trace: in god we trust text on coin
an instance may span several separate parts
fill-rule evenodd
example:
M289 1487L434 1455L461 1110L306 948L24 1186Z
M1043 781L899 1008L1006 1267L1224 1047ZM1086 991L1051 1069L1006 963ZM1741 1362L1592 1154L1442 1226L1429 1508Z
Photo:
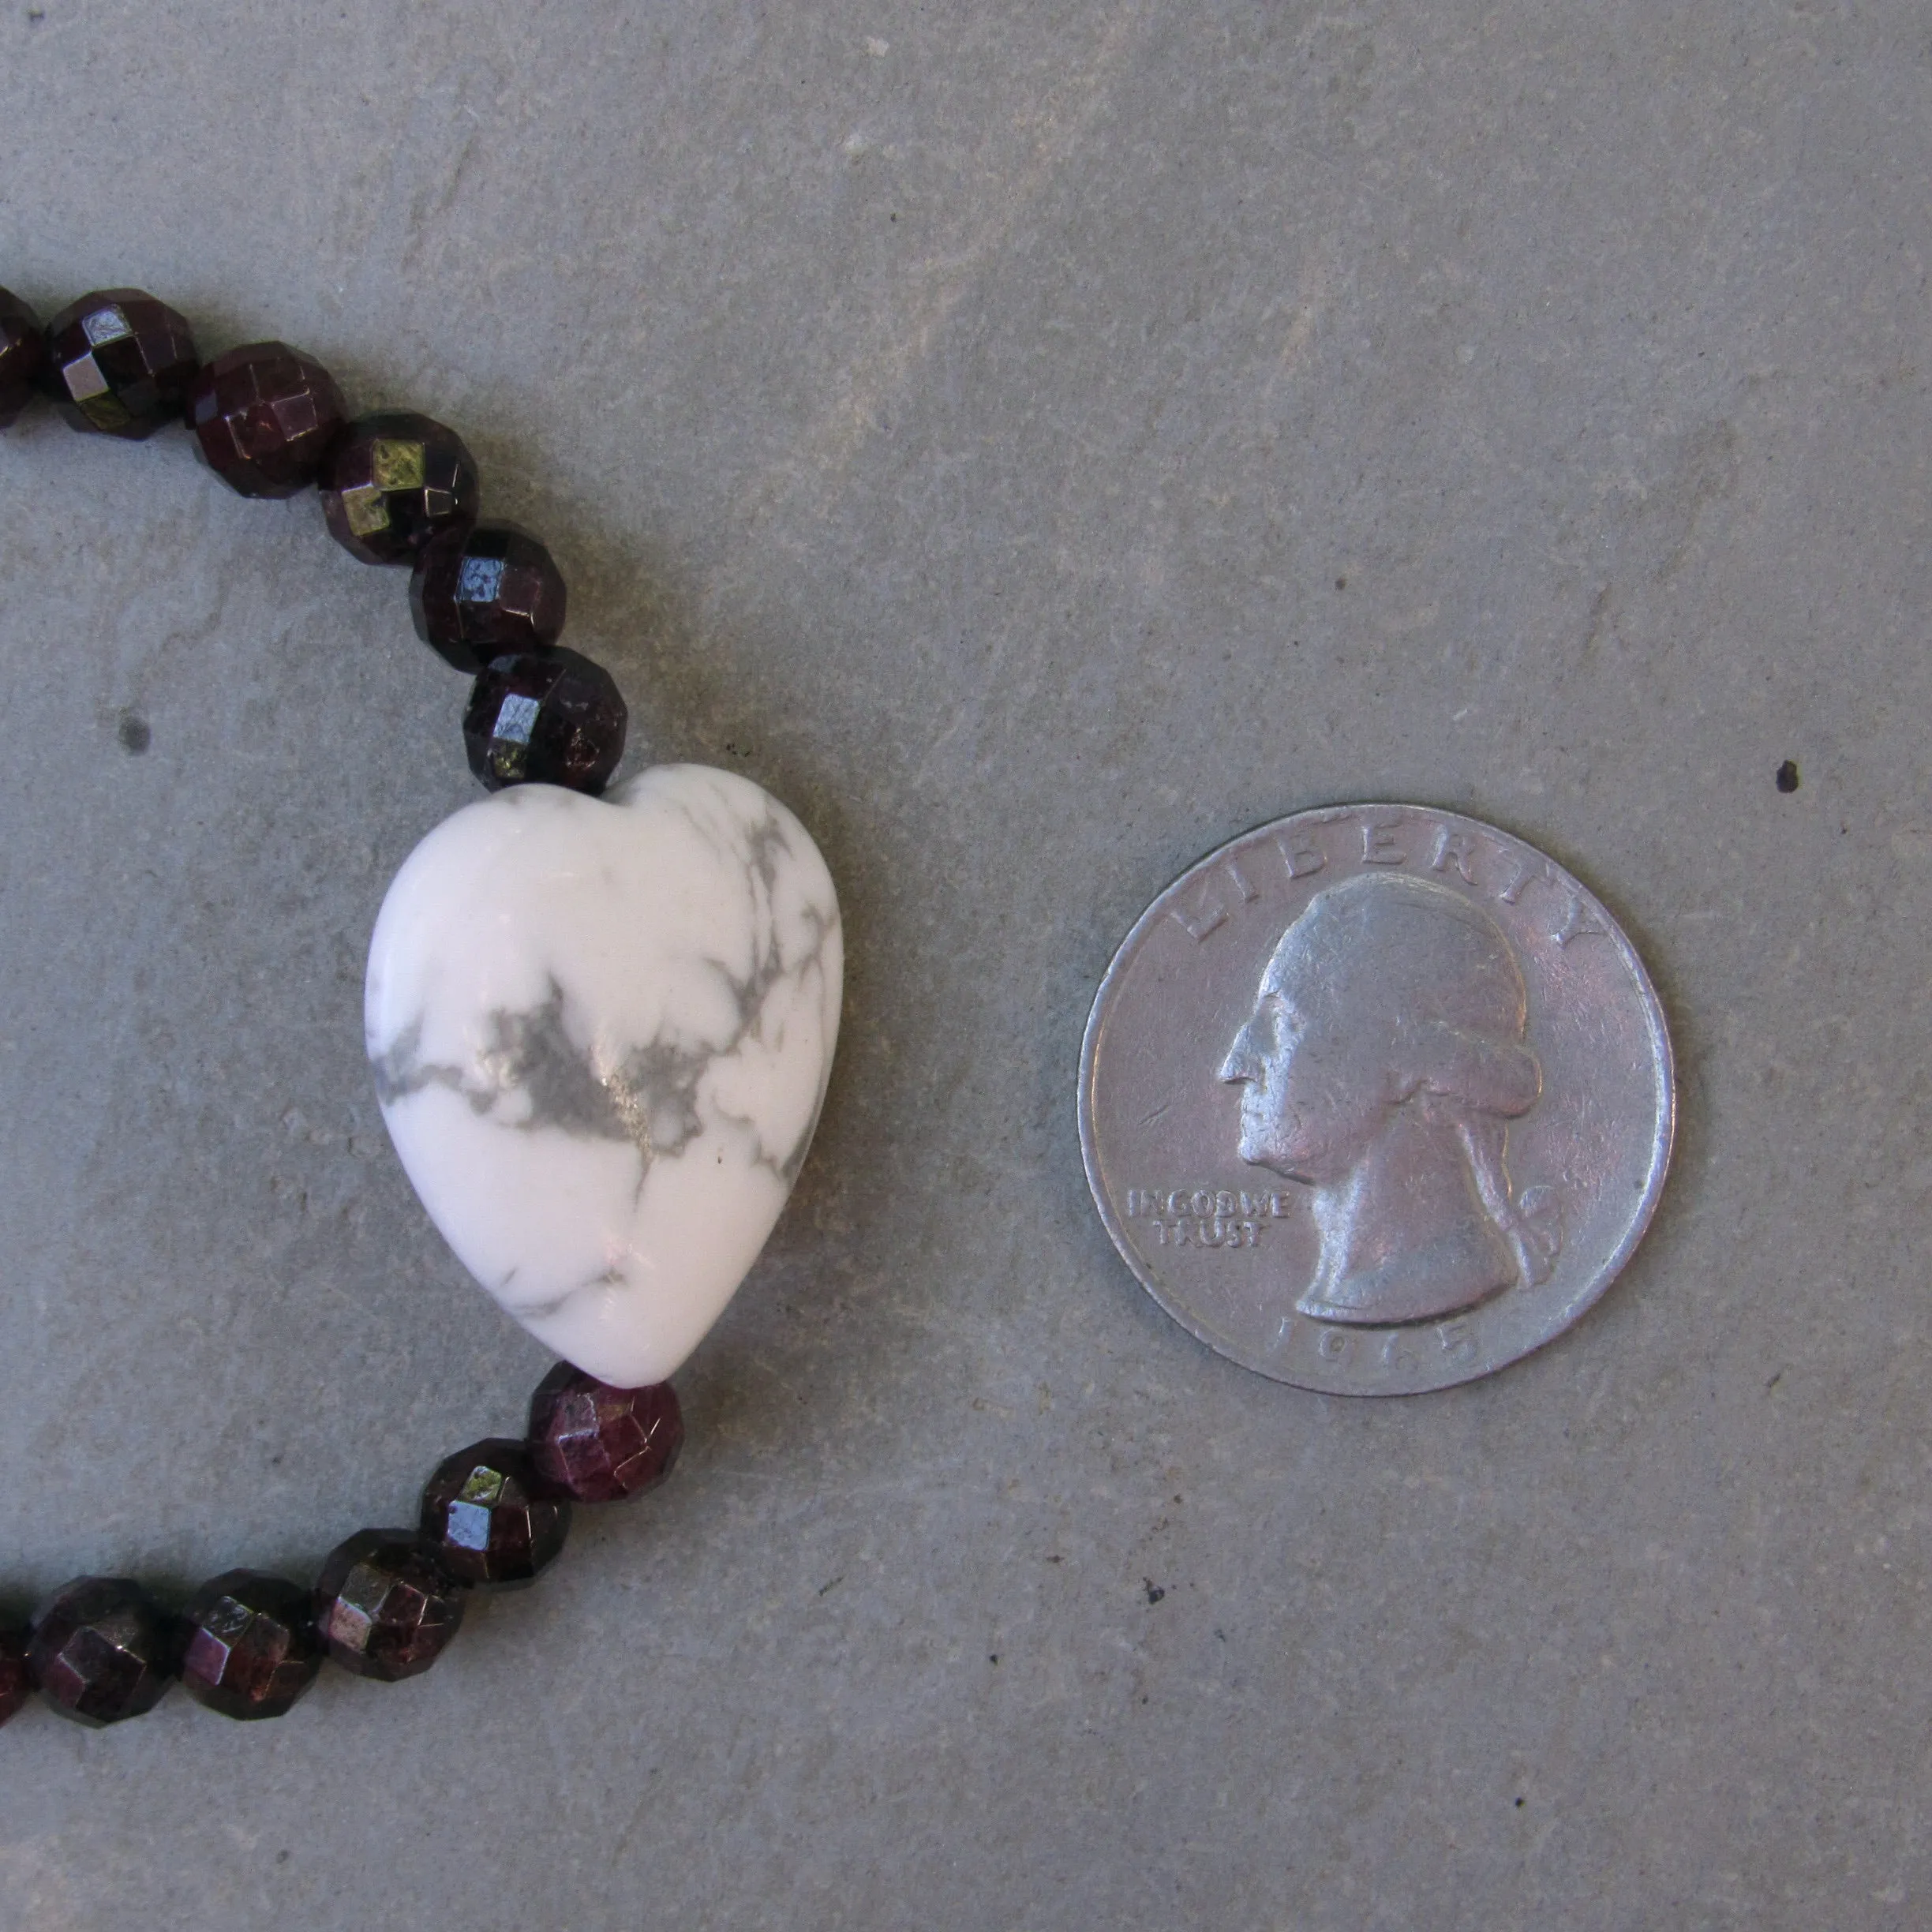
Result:
M1129 1267L1165 1309L1208 1346L1264 1375L1308 1387L1358 1394L1414 1394L1486 1375L1561 1332L1602 1293L1636 1245L1656 1204L1669 1159L1674 1122L1672 1054L1661 1008L1638 954L1604 908L1571 875L1521 840L1466 816L1413 806L1366 805L1305 812L1252 831L1200 862L1153 903L1127 938L1101 984L1084 1042L1079 1101L1082 1151L1100 1215Z

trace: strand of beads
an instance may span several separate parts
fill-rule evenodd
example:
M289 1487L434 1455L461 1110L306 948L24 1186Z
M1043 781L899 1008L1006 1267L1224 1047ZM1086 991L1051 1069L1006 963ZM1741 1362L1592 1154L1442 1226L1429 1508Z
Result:
M444 1460L425 1485L417 1528L361 1530L329 1553L312 1590L274 1575L238 1568L206 1582L176 1616L131 1579L86 1576L62 1586L37 1611L28 1631L0 1631L0 1723L18 1710L36 1687L54 1709L90 1727L110 1724L151 1710L177 1676L197 1702L234 1719L282 1716L313 1683L325 1657L358 1676L391 1683L426 1671L459 1628L468 1591L527 1585L561 1552L574 1504L614 1501L652 1489L670 1473L683 1440L680 1410L672 1385L618 1390L560 1362L534 1392L524 1437L485 1439Z
M459 436L426 416L390 410L350 419L339 388L314 360L278 341L238 346L202 365L183 317L143 290L106 290L67 305L42 330L26 303L0 288L0 430L11 426L36 395L46 395L77 430L139 441L184 417L208 465L242 496L276 500L316 487L331 534L362 562L410 567L410 602L418 635L474 683L462 724L469 765L487 788L537 781L599 794L620 762L627 718L615 683L599 665L561 646L566 586L545 545L513 524L478 522L478 471ZM177 1615L128 1578L83 1577L54 1592L23 1631L0 1628L0 1724L38 1687L53 1709L89 1726L112 1724L150 1710L177 1676L197 1701L229 1717L250 1720L285 1713L314 1680L325 1657L361 1676L392 1682L427 1670L459 1627L468 1592L529 1583L562 1549L572 1507L642 1493L669 1474L683 1440L679 1403L670 1384L620 1390L560 1362L534 1394L525 1436L481 1440L441 1462L425 1488L417 1528L359 1530L330 1553L312 1590L263 1572L233 1570L204 1584Z
M564 582L546 545L512 523L479 522L479 472L462 440L447 426L414 412L381 411L350 419L338 384L313 359L279 341L243 345L200 364L187 320L165 304L138 289L99 290L66 306L42 330L26 303L0 288L0 430L12 425L36 395L45 395L77 430L140 441L185 416L207 465L241 496L279 500L316 487L331 534L361 562L410 568L410 605L418 634L453 667L474 678L462 726L470 767L489 789L533 781L601 794L622 756L628 717L616 683L599 665L559 644L567 605Z

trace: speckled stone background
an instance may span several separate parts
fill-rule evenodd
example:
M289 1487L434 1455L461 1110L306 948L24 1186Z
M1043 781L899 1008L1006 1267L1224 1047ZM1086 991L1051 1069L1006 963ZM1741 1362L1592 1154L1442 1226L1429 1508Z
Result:
M332 1676L279 1724L234 1727L176 1695L139 1724L88 1734L32 1708L0 1734L0 1920L9 1932L445 1925L512 1932L635 1928L1916 1928L1932 1922L1928 1031L1932 20L1911 0L957 4L8 1L0 25L0 279L47 310L90 286L143 284L196 319L204 350L279 334L328 362L359 402L422 407L471 440L491 504L548 537L571 580L573 642L611 665L633 704L635 758L703 757L767 782L815 829L844 889L851 953L847 1030L818 1146L769 1255L683 1378L691 1442L674 1483L631 1511L590 1515L538 1589L491 1603L429 1676L389 1690ZM515 1425L546 1358L466 1282L415 1206L382 1132L359 1050L361 956L387 877L422 832L472 794L455 727L463 687L410 632L402 579L337 550L313 505L242 502L169 434L139 447L77 437L43 414L0 442L0 1573L13 1610L77 1571L131 1571L172 1588L241 1561L304 1572L353 1527L402 1518L440 1453ZM1615 1291L1560 1342L1485 1383L1404 1403L1352 1403L1268 1384L1208 1354L1159 1312L1111 1252L1084 1192L1073 1077L1091 987L1142 904L1193 858L1260 818L1342 798L1395 796L1466 809L1541 843L1601 892L1643 946L1672 1012L1683 1074L1679 1163L1650 1237Z

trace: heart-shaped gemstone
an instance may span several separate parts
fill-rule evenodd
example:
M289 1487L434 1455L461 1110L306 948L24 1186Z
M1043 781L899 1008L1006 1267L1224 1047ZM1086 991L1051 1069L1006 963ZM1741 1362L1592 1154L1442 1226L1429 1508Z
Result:
M719 1316L766 1241L805 1156L826 1089L841 1004L842 947L837 895L822 857L796 818L753 782L708 766L672 766L650 769L601 800L542 784L512 787L462 809L423 839L395 875L375 925L365 987L366 1041L386 1124L406 1170L434 1222L477 1279L530 1331L594 1377L627 1387L665 1380Z

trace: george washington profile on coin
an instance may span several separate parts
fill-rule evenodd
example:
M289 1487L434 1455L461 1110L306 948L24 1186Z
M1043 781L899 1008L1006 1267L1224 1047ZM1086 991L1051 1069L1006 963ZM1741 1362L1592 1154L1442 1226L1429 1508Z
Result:
M1666 1020L1640 958L1608 908L1556 860L1500 827L1431 806L1382 803L1313 808L1254 828L1200 859L1147 906L1102 979L1082 1044L1077 1114L1082 1155L1103 1225L1131 1269L1160 1305L1208 1346L1270 1378L1342 1395L1413 1395L1483 1376L1559 1335L1601 1296L1640 1240L1663 1188L1674 1131L1673 1073Z
M1313 1275L1293 1302L1303 1314L1330 1322L1382 1326L1448 1319L1517 1284L1545 1281L1561 1241L1554 1201L1546 1188L1514 1194L1507 1162L1510 1123L1530 1114L1541 1095L1542 1071L1526 1039L1524 975L1503 932L1480 906L1442 884L1403 874L1365 874L1316 894L1282 934L1262 975L1252 1009L1220 1063L1220 1078L1241 1087L1239 1158L1307 1187L1319 1245Z

